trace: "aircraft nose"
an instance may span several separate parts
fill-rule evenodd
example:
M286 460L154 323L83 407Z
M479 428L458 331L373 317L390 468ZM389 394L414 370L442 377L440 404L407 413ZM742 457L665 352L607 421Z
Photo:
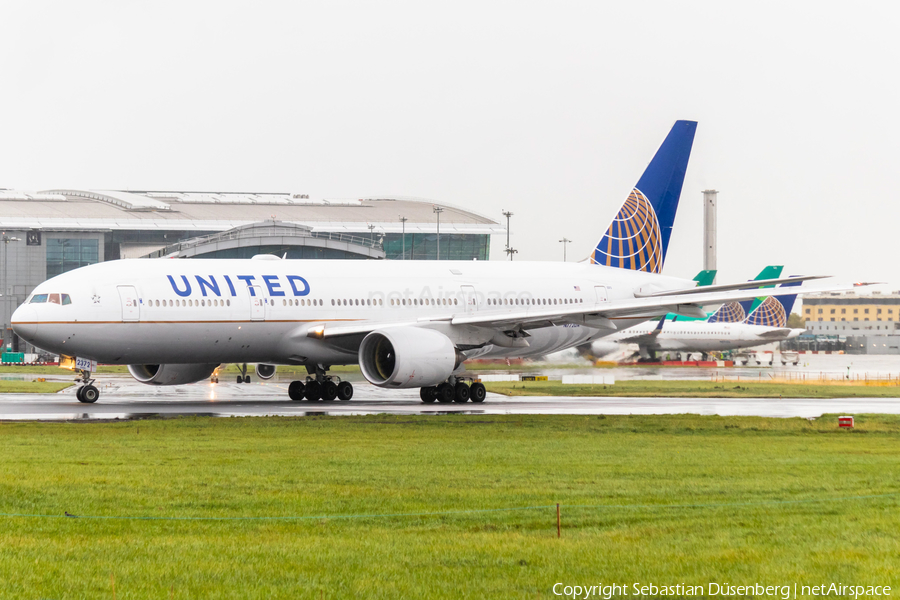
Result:
M13 314L11 318L11 325L15 333L27 341L32 342L36 336L38 325L38 316L35 308L28 305L21 305Z

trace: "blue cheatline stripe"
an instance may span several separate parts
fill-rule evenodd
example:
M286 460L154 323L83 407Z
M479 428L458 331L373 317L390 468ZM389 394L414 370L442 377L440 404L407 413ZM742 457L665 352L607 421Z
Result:
M141 516L72 515L11 513L0 513L0 517L15 518L69 518L103 520L183 521L256 521L346 519L361 519L440 516L555 509L557 504L545 505L427 512L370 514L330 515L251 517L177 517ZM884 498L900 496L900 491L881 494L861 495L826 498L815 498L791 500L767 500L731 503L648 504L630 504L624 505L602 504L567 504L559 506L567 508L622 509L649 509L710 508L819 503Z

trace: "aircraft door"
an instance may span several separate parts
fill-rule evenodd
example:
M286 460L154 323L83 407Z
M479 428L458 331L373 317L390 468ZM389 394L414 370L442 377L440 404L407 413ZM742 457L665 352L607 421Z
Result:
M139 322L140 318L140 303L135 286L118 286L118 292L120 296L122 311L122 322Z
M607 289L605 286L595 286L595 291L596 303L600 304L608 302L608 298Z
M461 291L465 305L465 310L466 314L474 314L477 309L477 298L474 286L466 285L461 286Z
M250 297L251 313L251 321L263 321L265 318L265 300L260 286L249 286L247 289Z

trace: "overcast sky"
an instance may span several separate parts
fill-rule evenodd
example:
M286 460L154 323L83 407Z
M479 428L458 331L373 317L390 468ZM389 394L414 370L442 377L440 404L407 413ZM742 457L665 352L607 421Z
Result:
M340 199L382 194L417 196L461 206L502 221L501 209L513 210L512 239L520 260L562 260L561 237L570 237L569 260L587 256L676 119L700 121L664 272L689 277L702 267L702 189L719 189L719 282L750 278L765 264L786 264L786 273L833 274L845 280L881 280L898 289L898 171L900 167L900 49L897 4L854 2L446 2L33 2L0 3L0 187L257 191L287 191ZM491 257L501 259L505 239L496 235Z

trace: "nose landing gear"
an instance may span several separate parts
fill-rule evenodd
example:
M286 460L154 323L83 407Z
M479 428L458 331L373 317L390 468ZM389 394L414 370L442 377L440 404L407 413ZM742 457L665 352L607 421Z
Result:
M337 399L341 401L347 401L351 399L354 391L351 383L347 381L342 381L339 377L327 375L328 366L319 364L314 366L306 366L309 373L305 381L294 381L289 385L288 394L292 401L301 401L305 399L311 402L323 400L330 401Z
M80 381L82 384L76 391L76 397L80 403L92 403L96 402L100 394L98 388L93 385L95 380L91 378L91 371L79 370L76 378L76 382Z

